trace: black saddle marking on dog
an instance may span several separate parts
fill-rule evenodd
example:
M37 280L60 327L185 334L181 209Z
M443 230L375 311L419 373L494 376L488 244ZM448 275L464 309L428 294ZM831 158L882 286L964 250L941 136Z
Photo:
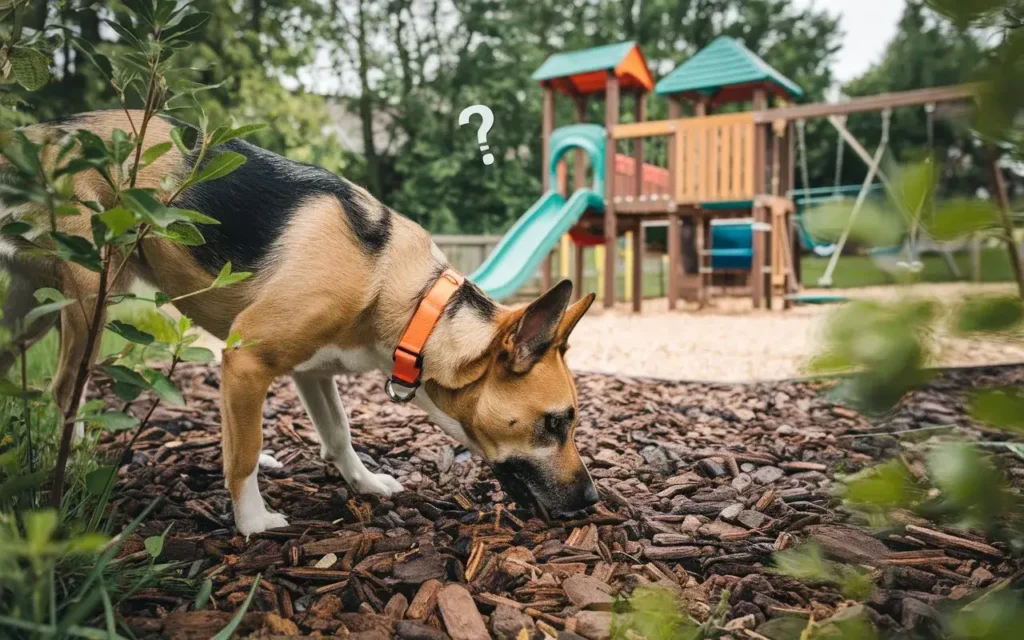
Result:
M200 225L200 230L206 240L205 244L189 248L197 261L207 270L216 272L229 260L240 269L251 270L259 264L285 229L291 216L312 197L330 194L338 200L356 237L371 254L379 253L387 244L390 238L392 222L390 209L372 200L366 203L381 207L375 216L365 209L362 199L351 183L321 168L291 160L236 138L213 149L203 161L204 165L220 151L234 151L246 157L246 162L226 177L195 185L183 192L174 205L183 208L196 210L220 221L220 225ZM186 159L189 169L195 164L196 151Z
M494 319L497 310L496 305L479 287L469 280L465 280L451 298L445 310L446 315L451 319L461 308L469 308L474 310L485 320L490 321Z

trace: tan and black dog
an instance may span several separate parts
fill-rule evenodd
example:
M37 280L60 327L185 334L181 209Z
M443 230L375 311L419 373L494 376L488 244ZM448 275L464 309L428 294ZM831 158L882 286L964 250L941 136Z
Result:
M403 489L393 477L370 472L352 449L349 423L333 376L341 372L391 371L393 352L421 300L449 264L424 229L375 200L364 190L319 168L295 162L236 139L225 146L248 160L228 177L190 187L173 204L215 217L221 224L201 227L207 243L190 248L157 238L147 238L115 287L121 291L140 278L173 297L208 287L225 262L255 275L240 284L183 299L176 306L206 330L224 340L233 330L256 344L224 352L222 367L223 460L226 483L232 496L236 526L245 535L287 525L284 515L267 511L257 485L257 463L277 463L262 453L262 407L271 382L280 375L290 375L319 435L322 458L333 463L355 491L390 495ZM571 283L563 281L524 309L500 307L467 281L449 300L422 351L422 391L413 399L444 431L484 458L513 497L521 503L535 502L554 516L577 511L597 502L597 492L572 440L579 407L574 381L563 360L567 338L594 298L592 294L570 306ZM84 338L99 275L73 264L25 256L14 240L4 240L0 253L11 278L3 319L8 324L34 306L33 291L47 285L83 302L62 309L60 360L53 391L61 408L69 406L75 369L85 354ZM88 129L108 141L113 129L132 130L125 112L89 113L24 129L32 139L56 141L75 129ZM140 172L139 186L157 189L167 199L196 161L173 150ZM112 192L96 173L75 176L76 195L110 206ZM171 122L154 118L144 139L147 147L169 140ZM88 213L58 219L62 231L85 236L90 228ZM38 338L50 328L53 320L41 320L31 330ZM6 207L3 218L26 214Z

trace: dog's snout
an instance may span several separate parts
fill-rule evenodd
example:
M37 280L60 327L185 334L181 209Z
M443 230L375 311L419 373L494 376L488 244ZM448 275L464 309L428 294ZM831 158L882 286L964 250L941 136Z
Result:
M593 482L588 480L583 492L582 497L585 507L591 507L599 502L600 498L595 485Z

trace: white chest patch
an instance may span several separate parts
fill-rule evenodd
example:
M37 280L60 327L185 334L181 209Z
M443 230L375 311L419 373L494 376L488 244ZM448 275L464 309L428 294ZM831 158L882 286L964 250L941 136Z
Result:
M380 354L369 348L344 349L336 347L325 347L316 351L312 357L295 368L299 372L320 372L326 374L361 373L380 368L381 362Z

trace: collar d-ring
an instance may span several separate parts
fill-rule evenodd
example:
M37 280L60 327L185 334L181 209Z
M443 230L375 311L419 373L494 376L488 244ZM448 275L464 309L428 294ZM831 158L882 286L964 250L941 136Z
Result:
M403 403L407 402L413 399L416 394L417 389L419 385L407 387L400 382L396 383L393 379L388 379L385 383L385 389L386 393L392 401ZM403 395L396 390L396 386L407 389L407 393Z

